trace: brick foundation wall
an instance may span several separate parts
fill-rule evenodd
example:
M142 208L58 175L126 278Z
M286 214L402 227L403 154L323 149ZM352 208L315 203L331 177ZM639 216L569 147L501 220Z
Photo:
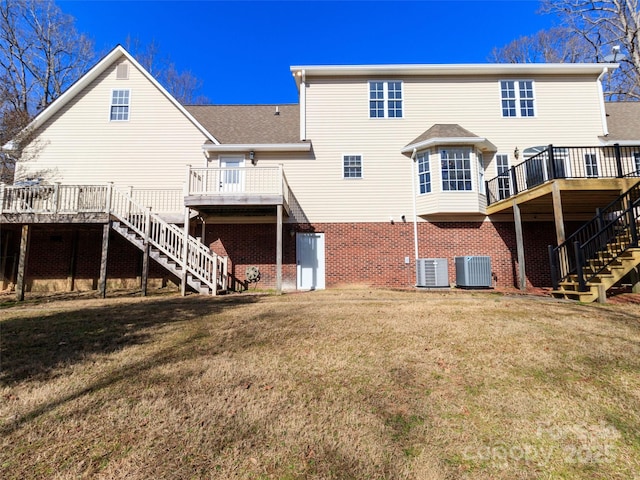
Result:
M289 236L292 231L325 233L325 266L327 287L352 284L392 287L407 287L415 284L413 223L395 223L336 223L305 225L285 224L283 238L283 285L287 288L296 288L296 272L295 236ZM492 269L497 279L497 286L516 286L518 270L514 223L466 222L425 222L418 224L420 258L447 258L449 265L449 281L455 283L455 268L454 257L468 255L487 255L491 257ZM271 224L231 225L206 225L205 241L217 254L229 255L231 275L241 284L248 266L257 265L262 273L259 288L273 288L275 284L276 226ZM528 285L537 287L550 285L547 245L555 242L555 230L552 222L523 223L525 243L527 280ZM409 264L405 264L405 257L409 257Z
M409 287L415 284L413 223L361 223L285 224L283 235L283 288L296 289L296 232L316 232L325 234L325 267L327 287L354 284L390 287ZM27 290L68 290L72 279L75 290L96 289L98 283L102 236L102 225L64 226L36 225L32 227L29 257L26 274ZM498 286L507 287L516 286L518 267L513 223L469 222L424 222L418 224L419 244L419 258L447 258L449 265L449 283L455 283L455 268L454 257L468 255L487 255L491 257L492 267ZM275 288L276 224L207 224L204 240L217 254L228 255L232 289L240 290L251 288L268 289ZM552 222L523 223L526 258L527 284L535 287L550 286L547 246L555 242L555 230ZM115 232L111 230L108 263L108 287L139 287L142 264L142 253ZM151 260L150 267L150 285L177 283L176 279ZM256 285L248 285L245 280L246 267L256 265L261 270L261 281ZM9 249L16 255L19 244L20 231L18 227L10 234L11 245ZM567 235L580 225L566 225ZM194 226L194 233L202 234L201 226ZM72 277L71 273L72 257L76 260Z

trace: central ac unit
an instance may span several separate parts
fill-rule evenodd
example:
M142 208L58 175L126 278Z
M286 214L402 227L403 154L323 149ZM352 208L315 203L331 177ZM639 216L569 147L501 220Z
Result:
M444 258L419 258L417 261L417 287L449 287L448 270L448 261Z
M456 277L456 285L459 287L479 287L486 288L492 286L492 281L491 260L489 256L464 256L462 257L455 257Z

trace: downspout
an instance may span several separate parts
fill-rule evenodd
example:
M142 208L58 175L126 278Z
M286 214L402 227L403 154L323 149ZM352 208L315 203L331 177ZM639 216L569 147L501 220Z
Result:
M305 70L301 70L303 71L297 73L300 75L300 91L299 95L300 103L300 140L305 142L306 138L306 74Z
M599 76L597 80L598 87L598 91L600 96L600 100L601 116L604 136L608 136L609 134L606 116L606 112L604 95L602 83L603 78L609 71L607 67L604 67L602 72Z
M414 224L413 228L414 232L414 252L416 280L416 286L417 284L417 270L418 266L417 262L419 254L418 234L417 219L416 192L416 167L413 166L416 164L416 158L417 150L418 149L414 148L410 158L411 158L411 179L413 198L413 210Z

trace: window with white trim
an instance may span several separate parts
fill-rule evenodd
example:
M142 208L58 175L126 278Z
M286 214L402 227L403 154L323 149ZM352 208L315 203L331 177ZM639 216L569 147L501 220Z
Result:
M500 80L502 117L535 117L535 103L534 84L533 80Z
M498 177L498 198L501 200L509 197L510 193L509 162L509 158L507 154L496 154L496 165Z
M460 148L455 149L441 150L440 155L441 163L442 185L443 191L472 191L472 179L470 153L470 149Z
M369 114L370 118L403 118L403 90L401 81L369 81Z
M362 178L362 155L343 155L343 178Z
M640 176L640 152L633 152L634 163L635 167L635 176Z
M419 190L420 194L431 193L431 177L430 173L429 152L424 152L417 154L416 158L418 169L418 174Z
M112 91L110 115L110 121L125 121L129 120L129 112L130 90L126 89Z
M585 169L585 177L599 177L598 168L597 157L595 153L584 153Z

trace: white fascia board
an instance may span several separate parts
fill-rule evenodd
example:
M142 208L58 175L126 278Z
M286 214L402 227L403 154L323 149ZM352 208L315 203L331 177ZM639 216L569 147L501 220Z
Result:
M259 152L307 152L311 150L311 143L303 143L270 144L218 144L216 145L206 144L202 147L205 152L246 152L250 151Z
M50 118L101 74L115 61L122 55L126 58L162 93L204 134L206 138L216 144L220 144L215 137L210 133L190 114L186 110L175 98L120 45L117 45L114 49L105 56L93 67L72 85L59 97L44 110L38 114L26 128L35 130Z
M543 74L584 74L601 75L603 68L612 69L618 68L620 64L570 63L530 63L510 64L434 64L370 65L338 65L316 66L291 66L290 70L298 82L297 72L305 71L306 77L319 76L352 76L375 75L404 75L411 76L418 75L422 76L437 75L520 75Z
M617 144L617 145L630 147L638 147L640 150L640 139L638 140L602 140L602 146L613 146Z
M485 138L479 137L463 137L449 138L443 137L441 138L433 138L416 143L408 145L401 150L402 154L412 153L414 149L419 151L420 150L439 145L472 145L481 147L485 151L497 151L497 148L489 141Z

